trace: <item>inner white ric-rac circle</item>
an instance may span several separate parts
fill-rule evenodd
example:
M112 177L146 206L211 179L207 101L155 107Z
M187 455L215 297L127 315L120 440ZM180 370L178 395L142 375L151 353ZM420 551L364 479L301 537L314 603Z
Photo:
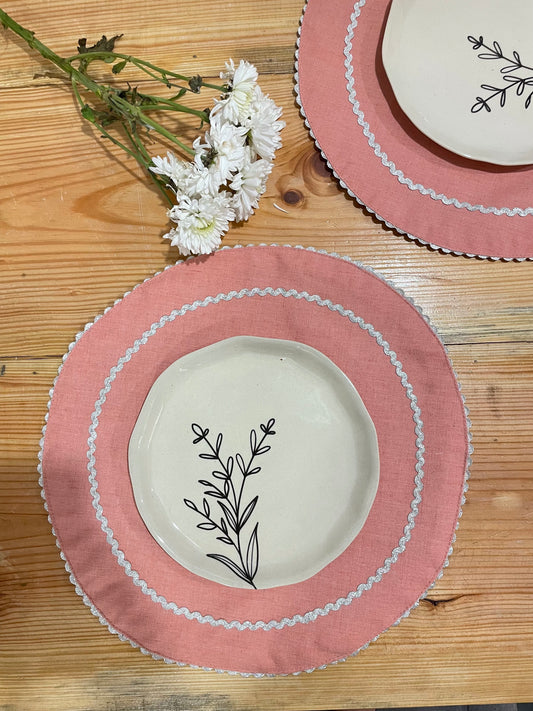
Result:
M280 287L255 287L205 297L162 316L129 347L112 368L105 380L92 414L89 431L87 456L90 488L95 515L117 562L136 586L155 603L177 615L200 622L229 629L246 630L264 630L279 629L301 623L307 623L348 606L382 579L404 552L412 534L422 499L424 455L424 439L421 412L411 385L399 361L382 334L352 311L319 296ZM98 420L114 381L127 364L148 340L167 324L201 307L208 307L235 299L264 297L265 296L302 299L318 307L325 307L331 312L347 319L353 325L363 330L376 341L390 361L404 389L413 412L414 434L416 441L416 462L413 473L414 483L413 497L406 518L407 522L397 544L372 575L355 589L320 607L277 620L263 621L215 619L212 615L189 609L165 598L150 586L134 569L119 546L100 501L95 457Z

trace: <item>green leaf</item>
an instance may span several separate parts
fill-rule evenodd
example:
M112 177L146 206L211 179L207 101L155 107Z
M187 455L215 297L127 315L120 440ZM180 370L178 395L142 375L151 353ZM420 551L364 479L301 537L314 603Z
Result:
M84 118L97 126L107 126L111 124L116 120L114 116L110 113L95 110L89 105L85 104L81 109L81 113Z
M94 110L89 105L85 104L81 109L81 113L84 118L92 122L96 121L96 115Z
M178 100L184 96L186 94L187 90L184 88L182 88L178 93L169 98L170 101L173 101Z
M113 74L119 74L125 67L127 63L127 60L123 60L113 65L112 70Z

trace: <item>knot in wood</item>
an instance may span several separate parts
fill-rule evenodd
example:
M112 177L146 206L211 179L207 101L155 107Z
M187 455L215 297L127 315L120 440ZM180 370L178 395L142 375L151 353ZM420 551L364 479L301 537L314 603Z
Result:
M286 204L293 205L297 205L303 201L303 195L299 190L291 189L286 191L283 195L283 199Z

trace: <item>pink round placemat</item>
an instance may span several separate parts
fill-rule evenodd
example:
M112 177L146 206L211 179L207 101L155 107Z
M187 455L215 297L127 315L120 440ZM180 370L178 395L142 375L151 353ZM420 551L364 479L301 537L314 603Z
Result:
M300 248L258 246L221 250L210 257L189 259L143 282L81 332L67 353L53 388L41 452L41 482L54 532L78 593L109 629L155 657L183 664L255 675L288 674L311 670L351 656L408 613L439 576L448 560L464 495L470 450L467 418L462 397L444 347L427 320L411 302L371 270L346 259ZM230 588L194 575L169 557L148 532L135 506L127 463L128 442L145 397L158 375L181 355L238 334L295 340L310 345L326 355L352 379L377 429L380 459L380 482L377 496L363 530L340 556L313 577L301 583L264 590Z
M307 124L318 146L343 187L388 226L431 247L472 257L525 260L533 258L533 166L507 168L464 159L442 148L421 133L404 114L396 101L382 65L381 46L390 0L308 0L302 18L297 59L296 83L299 102Z

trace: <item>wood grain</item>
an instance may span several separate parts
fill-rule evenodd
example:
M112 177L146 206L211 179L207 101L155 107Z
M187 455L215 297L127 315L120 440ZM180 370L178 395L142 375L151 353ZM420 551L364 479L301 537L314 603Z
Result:
M449 568L412 615L349 661L309 675L272 679L246 679L157 663L112 635L90 613L72 587L50 530L38 485L37 458L50 389L64 353L79 330L134 285L180 257L162 238L166 226L165 207L134 165L82 123L71 96L56 73L11 35L0 30L0 537L0 711L114 711L328 709L532 701L533 692L533 264L474 260L433 252L386 229L338 188L306 131L294 98L292 64L302 0L236 2L147 0L134 6L124 0L46 0L8 1L2 6L59 53L71 54L78 38L124 32L121 47L166 66L215 77L228 56L252 60L262 72L261 84L284 109L284 142L259 210L245 226L230 230L226 244L274 242L307 245L349 256L377 269L423 307L445 341L470 411L474 451L469 491Z
M139 170L114 148L96 137L90 128L85 130L69 95L60 89L40 88L28 90L8 90L3 94L10 109L0 114L1 229L2 235L0 285L6 289L5 316L0 323L4 356L61 354L77 331L137 283L180 257L178 253L160 238L167 228L165 209L158 195L147 186ZM264 85L285 110L284 146L280 152L265 195L253 220L230 231L225 244L275 242L301 244L350 255L377 269L414 299L430 316L447 343L533 340L533 287L530 264L471 260L437 253L386 230L342 192L325 167L303 125L293 99L291 76L265 77ZM40 115L41 139L35 138L30 106L48 102L48 109ZM62 142L54 132L56 110L65 122Z

